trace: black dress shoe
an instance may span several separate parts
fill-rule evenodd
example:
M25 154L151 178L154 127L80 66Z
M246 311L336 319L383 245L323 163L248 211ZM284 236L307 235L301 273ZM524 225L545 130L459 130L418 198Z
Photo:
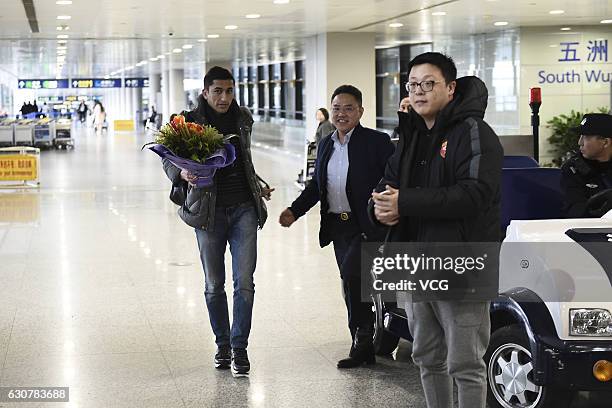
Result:
M338 361L337 368L353 368L361 366L363 364L375 364L376 361L375 356L373 345L369 344L371 345L359 346L352 348L352 354L347 358Z
M230 368L231 360L231 349L229 345L225 346L219 346L215 355L214 360L215 368L220 369L226 369Z
M231 367L232 375L235 377L247 377L249 373L250 369L250 363L248 358L247 349L232 349Z

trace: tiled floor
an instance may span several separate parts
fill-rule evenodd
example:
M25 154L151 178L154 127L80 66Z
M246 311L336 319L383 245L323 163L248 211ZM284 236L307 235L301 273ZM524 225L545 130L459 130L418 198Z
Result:
M301 164L295 141L277 145L275 149L254 148L254 161L259 174L277 189L269 204L270 218L260 234L253 327L249 350L253 370L249 379L234 379L228 371L216 371L212 366L214 344L203 299L203 281L194 232L177 218L175 206L167 199L169 186L156 155L139 149L149 138L139 132L97 136L86 129L75 129L77 147L72 151L43 151L41 157L41 190L14 192L0 191L0 386L69 386L70 404L13 404L17 407L35 406L92 408L97 407L318 407L423 406L418 376L409 358L409 343L402 344L397 360L383 359L374 367L340 372L334 365L347 354L350 343L337 270L331 248L319 249L317 239L318 215L315 211L288 230L277 224L278 215L299 193L293 184ZM300 131L294 129L295 137L304 138Z
M425 407L417 371L410 360L410 344L402 342L394 358L380 358L377 366L346 371L335 369L336 360L346 356L350 343L338 274L331 248L318 248L318 215L316 210L287 230L277 224L278 215L299 193L293 184L302 163L300 144L304 139L303 129L289 128L282 132L284 140L270 143L282 133L268 132L271 126L256 124L254 141L269 147L254 147L255 168L276 190L269 205L269 221L260 233L253 329L249 350L253 370L249 379L234 379L228 371L216 371L212 366L214 344L203 299L203 281L194 232L177 218L175 206L168 200L168 183L156 155L139 149L150 137L137 133L96 135L86 129L75 129L77 145L73 151L43 151L41 158L41 190L0 192L0 386L70 386L70 404L16 404L0 403L0 407L69 407L73 408L158 407ZM596 407L583 398L574 407Z

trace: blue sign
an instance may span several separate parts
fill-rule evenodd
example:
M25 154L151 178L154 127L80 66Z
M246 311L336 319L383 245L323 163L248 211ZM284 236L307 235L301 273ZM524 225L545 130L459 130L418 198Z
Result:
M147 87L149 86L149 82L148 78L126 78L125 81L125 87L130 88L140 88Z
M122 79L112 79L78 78L70 80L66 79L39 79L35 80L31 79L18 79L18 89L58 89L73 88L80 89L103 88L122 88ZM130 88L140 88L149 87L149 78L125 78L125 87Z
M93 87L96 88L121 88L121 79L94 79L93 82Z
M37 80L29 79L18 79L18 89L60 89L69 88L69 83L67 79L35 79Z
M592 62L608 62L608 39L601 39L599 40L589 40L586 48L588 51L587 61ZM582 60L578 56L580 42L560 42L562 57L557 60L560 62L579 62Z

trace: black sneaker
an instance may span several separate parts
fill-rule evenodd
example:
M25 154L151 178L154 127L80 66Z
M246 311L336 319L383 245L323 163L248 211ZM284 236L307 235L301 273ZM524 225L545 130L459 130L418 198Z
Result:
M248 376L250 369L250 364L247 353L247 349L232 349L231 367L232 375L235 377L244 377Z
M224 346L219 346L216 353L214 358L215 368L220 369L226 369L230 368L231 360L231 349L229 345Z

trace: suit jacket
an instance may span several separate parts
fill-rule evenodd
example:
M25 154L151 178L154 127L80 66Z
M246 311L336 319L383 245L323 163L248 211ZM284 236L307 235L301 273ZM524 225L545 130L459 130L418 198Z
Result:
M369 222L367 211L368 201L373 190L384 175L385 166L387 161L394 151L394 146L386 133L363 127L359 123L353 131L348 147L349 165L346 188L346 192L353 216L355 216L362 232L366 234L369 240L382 240L381 230ZM297 219L313 207L317 202L321 202L320 210L321 216L319 239L321 247L328 245L331 241L327 214L329 209L327 197L327 167L333 151L332 133L324 137L319 144L313 177L299 197L289 207Z

